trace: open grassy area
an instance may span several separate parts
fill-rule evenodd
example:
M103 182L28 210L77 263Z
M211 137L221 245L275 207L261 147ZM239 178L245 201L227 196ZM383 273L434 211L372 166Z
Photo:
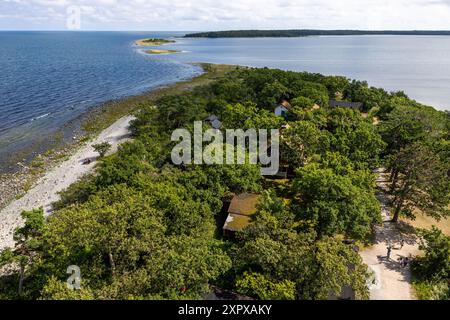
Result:
M444 219L438 221L435 219L431 217L420 214L418 214L416 220L412 221L413 220L404 219L404 223L405 222L415 228L427 229L431 229L433 225L434 226L435 226L442 230L444 234L450 236L450 218Z

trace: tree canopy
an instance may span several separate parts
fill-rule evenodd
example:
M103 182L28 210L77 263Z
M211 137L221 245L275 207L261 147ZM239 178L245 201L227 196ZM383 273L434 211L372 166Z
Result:
M369 242L375 225L381 222L379 203L376 198L375 169L385 164L392 174L391 187L398 219L402 215L413 217L418 211L439 218L448 215L449 191L449 115L411 101L403 92L390 93L370 86L365 82L312 73L262 69L239 68L204 85L141 105L131 126L133 140L121 145L117 153L100 159L95 172L83 178L63 192L50 217L44 220L42 209L24 213L25 225L16 232L16 246L0 253L0 266L14 263L19 266L11 275L0 277L0 297L38 299L202 299L212 285L258 299L326 299L340 297L344 290L351 288L357 299L368 299L367 270L355 247L342 242L342 238ZM205 121L211 115L218 117L225 129L280 129L281 165L288 170L288 179L282 180L261 176L260 166L248 163L241 165L176 165L171 162L172 132L176 129L193 130L193 121ZM232 238L224 237L222 229L230 200L240 193L258 193L262 199L249 226ZM438 272L445 278L445 238L435 231L424 236L425 260L417 262L417 269ZM71 291L66 287L67 267L77 265L83 274L81 290ZM370 116L365 116L358 110L329 107L329 99L363 103ZM286 117L276 117L274 109L285 99L292 105ZM374 124L372 115L380 118L381 124Z

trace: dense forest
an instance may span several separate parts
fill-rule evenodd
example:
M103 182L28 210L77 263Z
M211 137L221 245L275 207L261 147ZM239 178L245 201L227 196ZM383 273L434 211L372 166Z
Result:
M372 242L373 226L381 222L380 205L376 197L375 169L384 166L392 173L391 189L396 220L404 216L413 217L418 207L423 214L438 218L448 216L449 193L450 115L412 101L402 92L391 93L342 77L264 69L237 68L206 85L175 95L161 98L156 105L143 103L132 126L133 141L123 144L117 154L101 158L96 172L73 185L62 194L52 216L45 220L41 209L22 213L27 223L15 232L16 246L0 254L0 266L13 266L12 271L0 278L0 299L202 299L213 286L256 299L313 300L339 297L345 287L352 287L357 299L367 299L369 272L355 248L355 243L362 245ZM279 180L261 176L259 165L173 165L171 161L172 131L179 128L192 129L194 121L202 121L215 114L226 128L283 128L281 142L282 159L293 171L288 179ZM414 265L430 289L439 288L440 298L449 297L450 255L449 240L437 230L423 234L423 247L429 252ZM254 222L233 238L224 237L222 229L228 203L234 195L246 192L262 195ZM71 265L79 266L83 275L81 289L72 291L66 287L67 269ZM330 99L363 102L362 110L329 107ZM289 101L292 107L284 117L275 116L274 109L283 100Z
M417 35L422 36L450 35L450 31L423 31L419 30L407 31L393 31L387 30L381 31L359 30L308 30L305 29L301 30L241 30L219 31L193 33L185 35L186 38L243 38L266 37L296 37L319 36L344 36L367 35Z

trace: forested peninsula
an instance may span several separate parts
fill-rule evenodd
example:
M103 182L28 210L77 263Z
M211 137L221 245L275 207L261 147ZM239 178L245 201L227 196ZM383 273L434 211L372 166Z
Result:
M369 35L405 35L428 36L440 36L444 35L446 36L450 35L450 31L446 30L438 31L414 30L408 31L382 30L384 31L359 30L312 30L304 29L302 30L242 30L220 31L193 33L185 35L186 38L246 38L269 37L297 37L320 36L346 36Z
M381 223L381 207L377 199L376 168L385 167L390 178L388 182L394 224L404 217L413 218L420 214L442 219L449 215L450 115L412 101L402 92L390 92L342 77L303 72L229 67L226 71L209 78L200 85L141 104L131 125L132 140L124 143L116 154L101 157L95 171L64 191L51 216L45 219L42 207L22 214L25 224L15 232L16 246L0 252L0 267L10 267L0 278L0 299L136 299L202 299L218 289L247 299L314 300L340 298L346 288L351 288L354 299L369 299L370 274L357 249L372 245L375 227ZM175 129L184 128L192 133L194 120L226 129L281 129L281 161L286 170L285 177L262 177L259 165L173 165L171 151L176 143L170 139ZM424 255L412 262L416 280L425 296L428 292L441 299L450 297L449 266L450 238L437 229L419 231ZM67 288L67 268L74 265L80 268L82 282L79 291ZM253 214L241 224L227 225L234 211ZM215 72L216 66L206 65L207 73Z

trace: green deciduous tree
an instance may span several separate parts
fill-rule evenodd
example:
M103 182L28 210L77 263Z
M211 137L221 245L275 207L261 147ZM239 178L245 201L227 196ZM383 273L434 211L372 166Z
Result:
M245 272L243 276L236 282L237 291L242 294L260 299L261 300L295 300L296 296L296 291L294 282L288 280L284 280L277 282L268 279L263 275L256 273L251 273Z
M327 129L334 135L330 142L331 150L341 153L356 163L361 168L371 168L373 169L379 165L380 154L385 149L385 144L372 123L361 117L360 113L356 111L347 109L338 109L331 110L328 116L328 120Z
M281 119L274 114L273 110L269 111L267 110L259 109L256 105L251 103L244 104L246 105L240 104L232 105L228 105L223 115L224 126L229 129L277 129L280 127L282 119Z
M110 151L112 147L110 143L106 142L102 142L104 143L97 144L92 146L97 153L99 153L100 157L102 158Z
M445 236L438 228L434 227L430 230L420 230L421 242L420 249L424 251L425 255L418 257L413 264L413 269L420 278L431 280L446 280L450 279L450 237Z
M198 298L206 291L209 280L214 280L229 269L231 262L222 248L222 242L213 240L211 231L214 224L211 213L201 203L180 199L181 191L156 183L153 189L139 192L124 185L112 186L90 197L86 203L66 208L57 212L50 218L44 234L44 254L46 258L40 269L41 281L45 284L44 295L56 298L70 298L74 296L59 288L58 282L46 275L59 275L56 280L64 281L66 266L77 264L82 271L83 287L86 291L80 298L93 296L102 299L126 299L159 297L168 299L187 298Z
M79 290L73 290L68 288L66 281L59 280L55 277L51 277L47 282L43 288L40 293L40 300L51 300L53 301L58 300L62 301L65 300L77 301L86 300L94 300L95 296L90 288L83 287Z
M276 107L276 105L284 99L288 99L290 95L289 93L289 89L278 81L266 84L260 93L259 97L260 105L265 107L266 109L270 110Z
M447 175L448 171L448 165L443 164L438 156L426 145L422 143L415 143L405 147L391 159L391 167L395 170L396 174L392 182L391 190L395 197L393 201L394 211L393 221L398 222L401 213L413 219L416 213L415 209L419 209L422 213L439 219L450 214L448 206L450 202L450 183Z
M312 99L305 97L298 97L291 100L291 104L293 107L297 107L301 109L308 109L313 107L315 103Z
M439 126L434 115L436 111L432 112L426 108L403 105L399 105L394 108L392 112L388 114L381 124L380 131L384 141L387 143L386 152L392 155L408 145L418 141L422 141L427 137L431 137L436 134L436 131L440 131Z
M379 204L375 196L374 181L371 189L367 187L367 178L364 172L350 171L345 175L338 174L329 168L322 168L317 164L312 164L298 170L297 177L294 183L293 189L297 196L297 205L296 214L303 219L311 221L315 227L319 236L332 236L338 234L343 234L356 239L364 239L371 234L373 224L380 222L380 209Z
M430 230L420 230L419 233L421 237L420 249L426 254L416 257L412 264L412 270L416 280L416 286L422 299L433 300L448 300L450 297L450 287L449 283L450 275L450 237L446 236L438 228L434 227Z
M284 131L282 135L282 157L294 168L298 168L308 163L314 155L319 154L329 149L331 136L327 131L322 131L314 124L309 121L298 121L291 124L289 128Z
M260 211L255 222L240 235L240 241L235 247L233 252L234 266L236 272L241 275L248 272L244 278L238 277L237 286L242 292L259 297L275 294L276 297L286 299L290 294L290 283L295 283L295 298L313 300L340 296L344 288L351 287L355 292L356 298L361 299L367 298L368 292L366 285L366 267L357 253L350 247L343 244L337 239L325 237L318 241L314 231L303 228L304 223L296 219L285 204L272 193L265 193L260 207ZM264 285L258 287L253 283L259 278Z
M14 239L16 244L14 249L7 249L0 253L0 267L7 264L16 264L19 269L18 295L22 296L24 289L24 281L26 276L27 268L31 266L40 258L39 251L42 245L41 239L45 221L42 208L37 210L29 211L30 212L24 211L21 215L24 220L24 226L17 229L14 234Z

